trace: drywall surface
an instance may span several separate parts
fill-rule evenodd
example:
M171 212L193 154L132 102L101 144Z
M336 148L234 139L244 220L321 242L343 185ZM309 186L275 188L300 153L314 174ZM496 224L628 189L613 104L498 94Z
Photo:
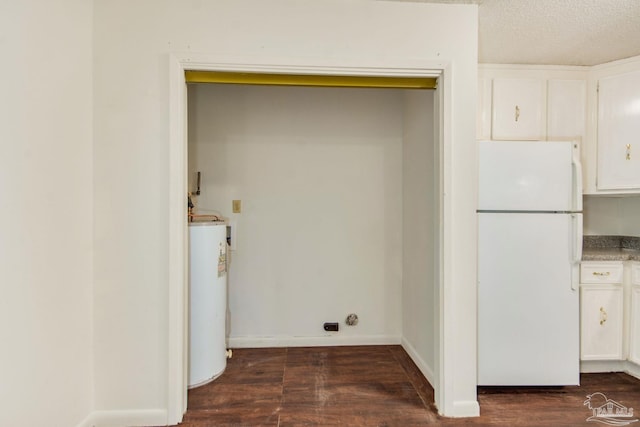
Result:
M2 347L0 354L0 425L16 427L49 426L63 427L74 426L86 418L92 408L92 317L92 156L91 31L92 9L91 2L76 0L4 2L0 9L0 42L4 63L0 89L0 189L4 201L0 210L0 320Z
M434 118L434 92L414 91L405 93L403 123L404 128L403 149L403 268L402 319L403 344L418 357L417 363L430 382L434 383L436 356L438 338L437 333L439 306L437 287L439 283L439 234L440 208L438 143L435 139Z
M189 86L189 143L191 190L195 189L195 171L201 171L201 195L194 198L199 213L218 211L238 228L229 276L230 346L324 345L331 344L399 343L401 332L400 312L402 239L402 91L383 89L277 87L206 84ZM328 333L323 330L323 322L340 322L340 333ZM358 326L349 327L343 322L349 313L357 313L360 319ZM233 199L242 201L242 213L232 213Z
M451 164L445 172L445 227L446 231L444 300L446 321L443 355L447 380L435 389L441 411L450 415L477 415L475 360L476 191L475 102L477 79L477 6L373 1L242 0L213 2L168 0L154 1L95 0L94 5L94 58L95 324L96 409L106 410L161 410L167 406L169 368L169 344L168 338L169 180L169 60L172 53L231 63L325 67L356 67L376 69L431 66L448 70L440 83L448 98L445 104L445 160Z

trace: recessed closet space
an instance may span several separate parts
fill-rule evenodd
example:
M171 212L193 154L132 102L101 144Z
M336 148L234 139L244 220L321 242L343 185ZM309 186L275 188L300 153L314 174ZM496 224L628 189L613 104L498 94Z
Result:
M440 264L440 157L437 120L438 90L280 86L229 84L188 84L188 172L189 192L195 189L197 172L201 173L200 194L193 199L197 214L218 213L234 228L228 279L229 347L245 347L374 344L403 344L423 371L436 372ZM339 332L325 332L324 322L339 322ZM344 319L353 312L359 320L356 326L348 326ZM233 213L233 200L240 201L240 212Z

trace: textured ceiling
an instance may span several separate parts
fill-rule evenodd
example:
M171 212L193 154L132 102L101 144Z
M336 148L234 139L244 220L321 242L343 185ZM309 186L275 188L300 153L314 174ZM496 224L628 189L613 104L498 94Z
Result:
M479 5L479 62L484 63L546 64L569 65L593 65L633 56L640 55L640 0L480 0Z
M640 55L640 0L394 0L398 1L442 3L473 3L479 5L479 63L575 65L594 65L628 57Z

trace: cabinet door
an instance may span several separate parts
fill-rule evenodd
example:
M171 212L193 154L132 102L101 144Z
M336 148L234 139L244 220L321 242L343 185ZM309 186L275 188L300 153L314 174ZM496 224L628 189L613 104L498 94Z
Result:
M582 141L584 139L586 119L586 80L566 80L554 79L547 82L547 140L564 140L569 139Z
M630 323L629 360L637 364L640 364L640 286L633 286L631 290L631 304Z
M581 300L580 304L581 314L581 360L622 360L623 328L623 290L622 285L581 285Z
M598 87L598 130L597 189L640 189L640 71L600 79Z
M631 277L632 285L640 285L640 263L638 262L632 262L631 265Z
M493 79L493 88L492 129L492 138L496 140L536 140L545 139L546 124L545 119L546 95L545 91L546 83L543 79Z

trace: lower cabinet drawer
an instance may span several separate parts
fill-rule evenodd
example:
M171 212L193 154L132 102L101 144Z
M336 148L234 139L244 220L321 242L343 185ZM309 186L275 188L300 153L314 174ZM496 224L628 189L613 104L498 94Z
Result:
M581 283L622 283L623 279L623 266L622 262L582 262L580 269Z

